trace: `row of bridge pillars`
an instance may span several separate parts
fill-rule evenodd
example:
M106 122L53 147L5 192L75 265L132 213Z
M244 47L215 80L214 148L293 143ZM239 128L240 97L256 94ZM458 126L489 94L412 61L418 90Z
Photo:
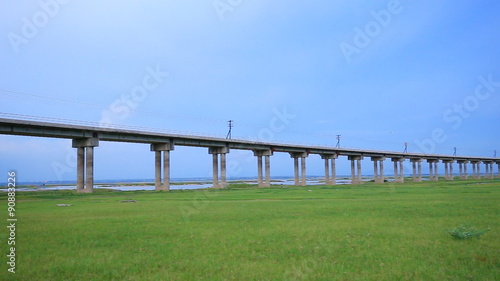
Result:
M94 147L99 146L99 140L96 136L91 138L73 139L72 147L77 149L77 192L84 193L93 193L93 185ZM174 143L157 143L151 144L151 151L155 152L155 190L170 190L170 151L174 150ZM213 156L213 188L223 188L227 187L226 156L229 152L229 147L209 147L208 152ZM472 179L481 179L480 163L485 163L485 178L494 179L493 163L498 164L500 178L500 161L482 161L456 160L459 166L459 179L469 179L468 164L472 165ZM253 150L254 154L257 158L258 187L271 187L270 166L270 158L273 154L273 150ZM294 159L294 180L296 186L306 186L306 158L310 156L308 152L291 152L290 156ZM330 185L336 184L336 168L335 164L338 154L332 153L328 154L321 154L321 158L325 160L325 184ZM352 184L362 184L362 170L361 161L364 156L356 155L349 155L348 159L351 163L351 178ZM387 158L380 156L371 157L374 167L374 182L379 183L385 182L384 162ZM403 165L406 158L402 157L394 157L390 159L394 166L394 181L400 183L404 182L404 170ZM423 158L410 158L413 172L413 182L422 182L422 164ZM436 159L426 159L429 165L429 177L431 181L438 181L438 164L440 160ZM445 180L454 180L453 169L454 160L441 160L445 167Z

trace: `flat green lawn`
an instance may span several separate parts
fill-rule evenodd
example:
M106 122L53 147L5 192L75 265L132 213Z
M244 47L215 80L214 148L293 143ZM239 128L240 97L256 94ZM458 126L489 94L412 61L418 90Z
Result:
M466 181L394 184L377 184L272 188L262 189L236 186L226 190L175 191L169 192L121 192L99 191L93 194L78 194L68 191L18 193L16 246L17 254L16 274L8 273L6 262L8 251L6 228L1 232L2 258L1 280L257 280L500 280L500 180ZM492 229L478 239L460 240L451 237L446 231L465 223L471 223L480 229ZM6 227L6 193L2 193L4 221ZM126 199L137 199L138 203L120 203ZM56 207L60 203L74 204L70 207Z

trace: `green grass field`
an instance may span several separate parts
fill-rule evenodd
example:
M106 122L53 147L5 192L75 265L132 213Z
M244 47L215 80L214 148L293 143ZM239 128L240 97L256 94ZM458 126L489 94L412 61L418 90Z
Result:
M35 192L18 193L16 214L18 219L16 231L16 274L7 272L7 194L1 193L5 225L1 233L2 259L1 280L271 280L500 280L500 180L475 180L394 184L378 184L269 188L261 189L246 185L235 185L226 190L175 191L167 192L127 192L97 191L93 194L77 194L71 191ZM491 229L480 238L461 240L452 237L447 231L464 223L471 223L480 229ZM127 199L133 199L138 203L120 203ZM56 207L62 203L74 205L70 207Z

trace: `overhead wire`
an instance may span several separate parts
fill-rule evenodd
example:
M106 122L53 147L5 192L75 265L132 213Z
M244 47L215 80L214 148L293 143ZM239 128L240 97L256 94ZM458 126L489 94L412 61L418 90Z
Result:
M215 134L203 133L179 130L167 129L162 129L121 124L101 124L97 122L71 120L69 119L45 117L20 114L6 113L0 112L0 114L8 118L13 118L26 119L35 121L58 122L68 123L77 125L98 126L105 126L109 128L125 129L154 132L172 133L221 138L225 136ZM12 97L30 100L34 98L48 101L57 102L101 109L109 109L109 106L93 103L80 101L72 99L49 96L5 89L0 89L0 95L7 95ZM227 120L180 115L163 113L134 109L130 108L130 111L139 114L144 114L156 117L175 119L193 120L215 124L227 124ZM305 136L312 136L331 139L331 143L325 145L334 147L337 134L320 133L296 131L294 130L284 129L279 132ZM394 145L401 145L405 142L400 143L395 141L389 141L350 137L353 140L358 140ZM262 129L266 127L264 126L247 122L238 122L238 127L245 127L257 129ZM301 144L311 144L300 142L300 143L287 140L288 143ZM470 151L476 149L466 149Z

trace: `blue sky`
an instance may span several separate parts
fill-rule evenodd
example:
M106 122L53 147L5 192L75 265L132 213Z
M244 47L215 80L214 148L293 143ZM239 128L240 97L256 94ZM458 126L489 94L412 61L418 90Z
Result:
M227 133L227 120L235 120L233 138L261 139L268 141L336 145L335 135L342 134L341 146L346 147L402 151L407 141L411 152L452 154L455 146L459 155L491 156L498 147L500 112L500 35L499 1L261 1L257 0L155 1L45 1L0 1L0 113L6 113L157 128L179 132L191 132L223 136ZM70 140L46 139L1 135L0 140L0 171L17 170L21 180L74 180L76 175ZM96 150L96 179L154 178L153 154L147 145L108 143L103 142ZM211 175L211 164L207 149L178 147L172 154L172 177L207 177ZM232 150L230 176L256 176L256 163L249 153ZM276 154L272 159L272 175L293 175L293 163L288 154ZM323 175L323 162L313 154L308 160L308 175ZM339 174L348 174L348 162L342 158L337 166ZM364 173L372 173L370 160L364 160Z

